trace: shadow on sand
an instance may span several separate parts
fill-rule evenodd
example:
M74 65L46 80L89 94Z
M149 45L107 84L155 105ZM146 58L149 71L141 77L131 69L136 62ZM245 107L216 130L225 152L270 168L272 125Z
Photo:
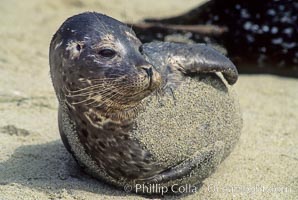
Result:
M95 179L83 172L72 157L67 151L60 140L36 145L25 145L18 148L15 151L7 161L0 162L0 185L10 185L15 183L44 192L52 194L54 193L59 194L66 190L71 195L75 190L80 191L86 191L101 195L114 196L135 196L135 194L123 192L119 189ZM175 195L167 195L162 199L179 199L187 196L187 194ZM157 198L162 197L157 195L150 196L142 195L142 197Z
M60 140L42 144L22 146L16 149L9 159L3 162L0 162L0 185L5 185L15 183L21 184L28 187L52 193L58 193L62 192L62 189L67 191L74 190L82 190L105 195L118 196L123 196L127 194L108 185L94 179L83 172L65 148Z

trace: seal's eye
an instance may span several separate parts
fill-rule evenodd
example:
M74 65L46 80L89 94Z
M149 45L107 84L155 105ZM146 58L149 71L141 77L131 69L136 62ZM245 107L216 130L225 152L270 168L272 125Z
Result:
M103 57L106 58L113 58L116 54L116 52L114 50L110 49L103 49L99 51L98 54Z
M81 49L81 45L77 44L76 48L79 52Z

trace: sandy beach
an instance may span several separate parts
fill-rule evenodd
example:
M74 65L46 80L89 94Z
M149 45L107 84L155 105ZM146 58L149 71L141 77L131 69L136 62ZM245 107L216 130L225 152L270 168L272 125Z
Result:
M199 4L198 0L173 1L169 0L160 1L154 0L149 1L141 0L91 0L87 2L80 0L66 0L62 1L36 0L21 1L15 0L1 0L0 5L0 34L1 38L0 53L0 200L63 199L69 200L122 199L144 199L149 197L137 195L122 191L94 179L82 172L63 145L58 131L57 118L57 102L51 82L49 73L48 54L49 43L53 34L67 17L85 11L95 11L104 13L122 21L136 22L146 17L164 17L179 14ZM244 125L239 143L231 154L203 184L196 193L177 196L166 196L162 199L298 199L298 79L287 78L269 75L240 75L239 80L234 87L238 95L243 116ZM154 196L150 198L160 199Z

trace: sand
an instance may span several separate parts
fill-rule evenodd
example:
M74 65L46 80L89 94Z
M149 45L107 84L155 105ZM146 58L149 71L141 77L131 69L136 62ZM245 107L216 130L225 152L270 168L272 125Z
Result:
M124 192L100 182L81 172L71 156L64 147L59 137L57 122L57 101L50 81L48 61L48 47L52 35L65 18L81 11L92 10L102 12L124 21L137 21L145 17L158 17L178 14L196 5L199 1L191 0L180 1L167 0L161 1L129 0L92 0L87 2L78 0L51 1L39 0L18 1L14 0L2 0L0 4L0 34L1 38L0 53L0 183L0 200L34 199L142 199L146 197ZM201 199L297 199L298 193L298 80L268 75L241 75L234 89L238 94L243 115L244 126L240 140L231 154L203 184L195 194L179 196L168 196L164 198Z

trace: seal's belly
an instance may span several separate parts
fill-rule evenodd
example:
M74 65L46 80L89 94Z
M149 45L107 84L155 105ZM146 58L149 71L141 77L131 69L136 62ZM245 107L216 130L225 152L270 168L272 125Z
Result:
M153 95L144 100L146 110L139 114L135 128L131 135L139 141L153 156L159 163L165 166L173 166L182 161L189 158L201 149L220 140L224 143L224 157L228 155L239 137L242 125L242 120L238 104L233 92L224 84L220 78L215 76L201 79L192 77L187 79L175 90L173 94L167 93L163 96L159 96Z

